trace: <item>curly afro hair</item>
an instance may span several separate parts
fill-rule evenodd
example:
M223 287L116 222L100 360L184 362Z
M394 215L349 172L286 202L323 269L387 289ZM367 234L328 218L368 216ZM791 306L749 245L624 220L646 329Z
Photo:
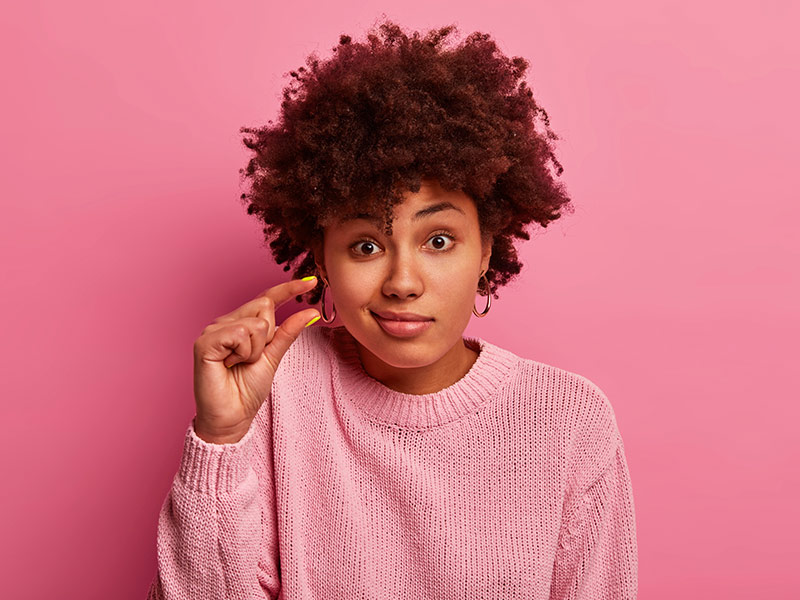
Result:
M264 223L265 243L286 272L299 260L292 276L299 278L317 272L314 251L321 243L324 227L338 216L363 212L382 215L386 234L391 235L393 206L402 200L404 190L419 191L422 178L437 180L444 189L461 190L475 201L483 239L492 242L492 253L486 277L490 288L476 290L480 295L494 294L522 269L512 240L530 238L524 227L534 221L543 227L561 216L561 209L574 210L562 182L554 180L564 170L554 154L553 141L559 139L551 130L548 116L522 78L530 63L522 57L506 58L486 33L475 32L453 48L445 43L457 26L451 25L430 31L422 38L418 31L409 36L396 24L387 20L367 34L367 42L354 43L349 35L342 35L332 57L322 63L314 52L302 67L289 73L293 79L284 89L279 122L261 127L240 127L244 144L255 153L239 174L251 184L240 200ZM320 302L322 281L306 295L310 304Z

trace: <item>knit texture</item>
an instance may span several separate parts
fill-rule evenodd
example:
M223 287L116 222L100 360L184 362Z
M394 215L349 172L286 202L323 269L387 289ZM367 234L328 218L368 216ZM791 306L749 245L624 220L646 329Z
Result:
M479 354L466 376L436 394L412 395L390 389L364 372L353 338L344 327L311 327L304 330L282 358L269 394L245 437L235 444L209 444L196 436L193 419L187 430L180 464L158 518L157 553L158 569L149 589L149 600L261 599L308 600L434 599L449 600L569 599L573 600L634 599L637 593L637 546L633 493L623 445L611 404L603 392L588 379L562 369L519 356L479 338L464 338Z

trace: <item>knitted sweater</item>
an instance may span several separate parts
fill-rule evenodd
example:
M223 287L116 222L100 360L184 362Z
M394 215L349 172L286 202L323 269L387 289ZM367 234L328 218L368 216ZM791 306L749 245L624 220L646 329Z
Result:
M466 375L452 385L433 394L413 395L392 390L364 372L353 338L344 327L305 328L280 362L270 392L245 437L235 444L211 444L200 439L189 424L179 467L158 518L157 571L149 589L149 600L261 599L308 600L401 599L479 600L634 599L637 593L637 542L632 488L622 440L611 404L603 392L588 379L562 369L518 356L480 338L464 338L480 354Z

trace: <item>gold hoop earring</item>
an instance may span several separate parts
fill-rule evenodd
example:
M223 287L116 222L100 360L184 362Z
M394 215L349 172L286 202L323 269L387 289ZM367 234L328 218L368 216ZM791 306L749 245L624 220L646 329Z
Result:
M334 320L336 316L336 312L335 303L332 302L333 314L329 319L325 312L325 293L328 286L328 281L324 278L322 278L323 282L322 296L320 302L320 311L322 319L325 323L330 323Z
M484 317L489 311L491 306L491 300L492 298L490 286L488 279L484 272L480 277L485 280L486 284L487 296L487 301L486 306L483 312L479 313L474 305L473 307L473 314L480 318Z

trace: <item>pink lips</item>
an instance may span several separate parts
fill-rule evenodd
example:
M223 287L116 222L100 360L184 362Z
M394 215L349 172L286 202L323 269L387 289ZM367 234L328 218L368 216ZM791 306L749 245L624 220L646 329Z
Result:
M382 328L387 333L396 337L409 338L420 334L428 329L433 324L433 319L411 313L392 313L384 312L378 313L372 312L372 315Z

